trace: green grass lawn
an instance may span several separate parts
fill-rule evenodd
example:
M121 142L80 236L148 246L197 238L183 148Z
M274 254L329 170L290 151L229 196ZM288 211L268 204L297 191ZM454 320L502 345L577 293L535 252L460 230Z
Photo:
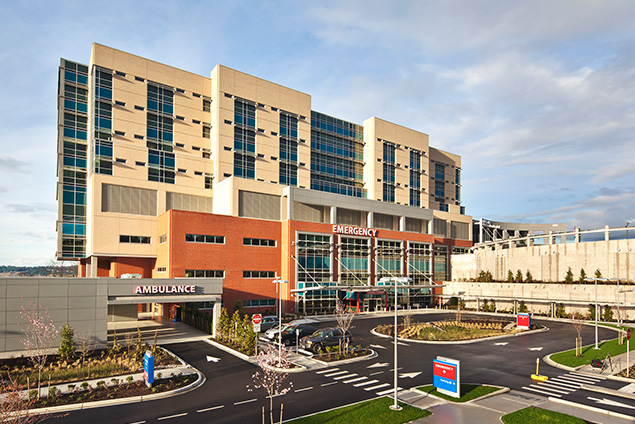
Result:
M494 392L501 389L500 388L483 385L477 385L461 384L461 397L457 398L440 393L437 390L434 386L428 385L417 388L419 390L450 401L457 402L466 402Z
M588 346L584 347L582 351L583 355L582 357L575 357L575 349L551 355L552 360L560 364L571 367L576 367L590 364L592 359L596 358L603 359L610 353L612 357L626 352L627 343L624 338L624 345L619 345L617 339L615 339L598 344L599 350L594 349L595 345L594 343ZM635 350L635 343L630 343L630 351Z
M503 416L502 420L504 424L526 424L530 423L543 424L585 424L586 422L582 419L565 414L534 407L529 407Z
M399 405L403 407L403 411L393 411L388 407L394 403L394 399L384 397L324 412L311 416L297 419L289 422L295 424L348 424L352 423L377 424L402 424L431 415L429 411L421 409L399 402Z

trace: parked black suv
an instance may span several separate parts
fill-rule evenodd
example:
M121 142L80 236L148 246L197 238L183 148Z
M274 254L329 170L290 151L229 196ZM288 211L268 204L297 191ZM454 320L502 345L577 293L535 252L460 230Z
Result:
M345 339L350 343L352 336L348 330L343 337L341 329L337 328L326 328L315 331L312 335L304 337L300 340L300 345L303 349L310 350L316 353L323 351L326 346L339 346L340 341Z
M286 328L281 334L281 341L285 346L289 346L296 345L296 340L299 340L306 336L313 334L316 330L315 327L308 325L294 325ZM277 342L277 338L273 340Z

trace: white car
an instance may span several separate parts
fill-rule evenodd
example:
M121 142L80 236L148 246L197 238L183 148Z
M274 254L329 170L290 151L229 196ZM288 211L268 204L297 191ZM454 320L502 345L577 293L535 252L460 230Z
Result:
M282 331L286 331L287 328L295 326L299 324L306 324L314 322L308 319L300 319L298 320L294 320L288 323L284 323L280 326L275 326L267 330L264 335L267 339L272 340L278 337L278 332L280 331L280 327L282 327Z

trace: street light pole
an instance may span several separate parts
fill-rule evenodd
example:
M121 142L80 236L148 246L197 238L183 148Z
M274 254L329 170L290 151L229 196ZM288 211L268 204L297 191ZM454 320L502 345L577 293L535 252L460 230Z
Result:
M398 278L392 277L384 277L379 280L385 283L392 282L393 284L395 300L394 307L395 307L394 314L394 387L394 404L390 406L390 409L398 411L403 409L397 404L398 382L398 346L397 329L398 317L397 313L398 307L398 297L397 282L409 283L413 280L408 277L402 277Z
M284 283L286 284L290 283L286 280L284 280L280 277L276 277L273 281L274 284L277 284L278 304L278 316L279 320L278 329L279 349L278 365L280 365L281 359L281 351L282 347L281 336L282 329L281 316L281 301L282 295L281 288L280 284Z
M598 343L598 289L597 282L600 281L608 281L608 279L606 278L587 278L583 281L594 281L595 283L595 346L594 350L599 350Z
M394 404L390 408L397 411L402 410L402 407L398 405L397 400L398 374L398 356L397 351L398 347L398 340L397 336L398 330L397 328L398 320L397 310L398 306L398 298L397 283L396 279L393 279L394 283L395 306L394 321Z

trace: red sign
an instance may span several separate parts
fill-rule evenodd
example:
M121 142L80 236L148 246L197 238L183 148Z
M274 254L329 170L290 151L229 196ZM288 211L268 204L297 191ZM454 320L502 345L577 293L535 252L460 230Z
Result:
M262 315L260 314L254 314L252 317L252 323L258 325L256 324L260 324L262 320Z
M529 328L530 326L530 316L527 314L518 314L517 317L517 325L518 327L522 327Z
M447 365L437 362L433 362L433 374L437 376L447 378L452 380L456 380L456 366Z
M631 329L629 329L631 328L627 329L626 336L627 340L630 341L631 335Z

